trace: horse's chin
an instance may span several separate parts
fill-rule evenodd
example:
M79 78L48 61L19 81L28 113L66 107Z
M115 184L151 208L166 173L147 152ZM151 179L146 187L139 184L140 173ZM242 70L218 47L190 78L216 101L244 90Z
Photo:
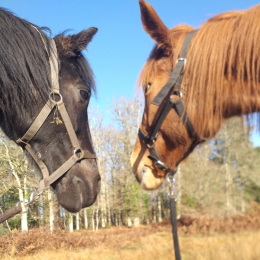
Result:
M156 177L155 175L149 167L147 167L143 166L138 168L137 176L136 177L142 188L142 189L147 190L154 190L159 188L162 184L165 178L163 177Z
M60 205L64 208L70 212L74 213L78 212L83 208L91 206L95 202L97 197L100 190L100 177L99 175L95 178L91 180L91 184L85 180L77 174L70 174L69 172L57 182L54 187L57 198Z

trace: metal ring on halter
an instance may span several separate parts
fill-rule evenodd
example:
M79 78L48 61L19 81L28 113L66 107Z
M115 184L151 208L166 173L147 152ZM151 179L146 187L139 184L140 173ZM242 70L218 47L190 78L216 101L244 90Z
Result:
M181 91L180 90L176 90L174 91L173 91L172 95L177 95L179 98L177 100L173 100L171 96L170 99L172 102L172 103L176 103L180 101L183 95Z
M180 74L181 76L184 72L184 69L186 65L186 58L178 58L176 64L179 62L183 62L183 66L181 72L180 70Z
M174 182L175 182L175 175L169 174L167 174L167 181L171 183Z
M186 64L186 58L178 58L176 63L180 61L183 61L184 63L184 68Z
M178 195L176 187L176 178L175 180L176 175L176 171L173 173L167 174L167 180L169 184L169 191L168 195L169 197L175 199L173 200L177 201Z
M63 98L61 94L56 92L50 92L49 97L50 101L56 105L58 105L62 103L63 103ZM54 98L55 96L57 97L58 95L59 99L57 102Z
M74 150L74 154L78 157L78 161L79 160L83 159L84 153L84 151L80 148L78 148Z
M147 142L147 147L150 148L154 145L155 140L152 140L152 144L151 145L148 143Z
M162 161L158 160L157 159L157 163L166 168L166 166ZM164 171L166 171L165 169Z
M182 98L183 95L181 91L179 90L177 90L172 93L179 96L179 98Z

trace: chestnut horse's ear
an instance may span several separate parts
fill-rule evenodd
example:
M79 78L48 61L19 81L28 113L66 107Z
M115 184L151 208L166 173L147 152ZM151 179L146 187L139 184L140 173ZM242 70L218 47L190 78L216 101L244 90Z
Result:
M92 38L98 30L98 29L94 27L91 27L87 29L83 31L82 31L79 33L71 36L71 46L74 52L76 53L81 51L85 49Z
M158 45L170 44L169 31L169 30L164 24L151 5L146 2L143 0L139 0L139 3L141 11L141 17L144 30L158 43Z

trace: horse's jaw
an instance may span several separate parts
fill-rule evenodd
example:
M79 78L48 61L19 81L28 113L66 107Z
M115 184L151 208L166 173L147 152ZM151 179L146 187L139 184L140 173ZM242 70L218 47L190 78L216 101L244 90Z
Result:
M100 190L100 175L93 174L96 170L96 168L94 160L82 160L82 161L73 166L66 174L53 185L59 204L63 207L70 212L79 212L83 208L91 206L95 202ZM89 163L93 166L88 168L87 170L85 166L89 166ZM87 161L93 161L92 163Z

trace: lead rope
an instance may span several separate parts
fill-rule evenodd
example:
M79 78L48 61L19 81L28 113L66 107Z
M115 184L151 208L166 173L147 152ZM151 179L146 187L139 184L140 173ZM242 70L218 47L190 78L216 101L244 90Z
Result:
M167 176L167 180L169 184L169 192L168 196L170 201L170 217L172 228L173 243L174 245L175 259L177 260L181 260L180 250L178 237L177 226L177 219L176 208L177 194L176 185L176 181L175 179L176 175L175 173L173 174L168 174Z
M39 189L36 191L32 192L30 196L30 200L27 202L28 201L20 201L14 206L0 215L0 224L7 220L8 219L20 213L24 213L28 211L29 207L29 205L33 203L37 200L38 200L43 191ZM21 203L22 203L24 202L24 206L26 209L26 210L22 212L22 211Z

